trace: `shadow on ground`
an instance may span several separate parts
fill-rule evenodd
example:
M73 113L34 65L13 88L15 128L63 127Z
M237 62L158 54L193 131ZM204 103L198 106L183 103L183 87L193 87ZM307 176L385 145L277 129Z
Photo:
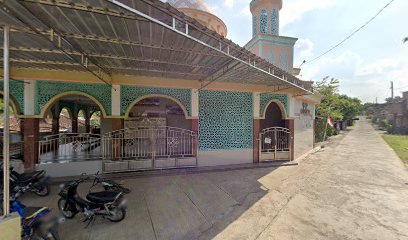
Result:
M201 173L171 176L154 176L123 179L123 184L133 191L127 196L128 204L128 213L126 219L120 223L112 223L102 218L98 218L86 228L86 224L80 221L80 214L74 219L68 220L60 228L61 239L96 239L100 240L107 239L210 239L214 237L254 204L268 193L268 189L260 183L259 179L273 172L276 168L272 167L263 168ZM55 214L60 214L57 207L58 195L58 188L53 185L51 196L41 198L28 194L22 197L21 201L27 205L34 206L50 206ZM85 183L78 189L82 197L89 191L89 184Z

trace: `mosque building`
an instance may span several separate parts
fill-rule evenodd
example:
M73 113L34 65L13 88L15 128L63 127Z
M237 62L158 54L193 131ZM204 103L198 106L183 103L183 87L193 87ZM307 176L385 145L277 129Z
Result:
M99 170L108 173L163 169L215 166L296 160L314 148L314 130L315 108L320 98L313 93L312 82L297 79L299 70L293 67L293 55L296 38L279 36L279 13L283 6L282 0L253 0L249 3L252 16L252 37L243 48L229 39L227 26L219 17L215 16L202 0L170 0L166 2L151 0L94 1L86 6L79 3L65 4L59 1L52 4L35 0L30 2L8 1L1 10L2 21L10 27L10 94L13 111L20 124L19 136L11 144L14 154L23 156L26 169L45 169L53 176L77 175L84 172L93 173Z

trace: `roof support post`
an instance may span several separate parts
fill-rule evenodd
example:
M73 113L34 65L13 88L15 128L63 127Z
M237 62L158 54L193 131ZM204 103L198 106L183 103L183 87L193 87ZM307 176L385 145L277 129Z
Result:
M4 177L3 184L3 214L5 218L10 214L9 197L9 183L10 167L9 144L9 92L10 71L9 58L9 36L10 30L9 26L3 26L4 36L3 59L4 83L3 90L4 112L4 117L3 124L4 122L3 138L3 179Z

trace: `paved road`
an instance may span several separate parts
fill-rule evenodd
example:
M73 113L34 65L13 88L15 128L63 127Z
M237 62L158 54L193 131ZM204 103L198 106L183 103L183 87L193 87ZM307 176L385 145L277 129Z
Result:
M332 139L326 148L302 160L298 166L228 171L175 176L145 177L125 180L125 184L134 189L129 196L129 214L123 222L115 224L99 219L87 229L78 219L68 220L61 230L62 239L205 239L277 239L281 240L306 239L408 239L408 172L399 159L367 122L363 121L346 134ZM42 199L26 195L24 201L33 205L47 205L56 208L57 197L55 195ZM84 184L81 189L83 195L88 189Z

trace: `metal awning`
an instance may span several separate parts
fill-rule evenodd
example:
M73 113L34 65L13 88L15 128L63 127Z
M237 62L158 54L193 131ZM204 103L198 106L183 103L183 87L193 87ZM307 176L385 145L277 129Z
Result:
M112 83L112 77L116 75L145 76L172 78L201 81L201 86L205 87L215 81L275 86L277 91L284 89L293 89L302 94L312 94L311 83L300 80L205 27L195 20L187 16L171 6L158 0L29 0L0 0L0 18L1 24L10 26L10 60L12 68L26 68L89 72L108 84Z

